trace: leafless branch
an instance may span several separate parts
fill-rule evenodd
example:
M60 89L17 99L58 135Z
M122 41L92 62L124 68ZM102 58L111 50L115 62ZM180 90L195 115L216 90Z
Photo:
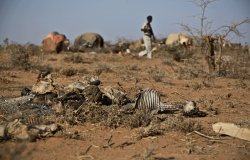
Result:
M238 23L234 21L230 22L232 24L229 26L222 26L217 29L216 29L212 31L211 30L211 35L214 34L215 34L219 31L221 31L225 35L227 36L230 32L234 32L236 35L236 36L240 37L244 37L243 34L245 33L242 33L239 31L243 29L237 29L237 27L245 23L250 23L250 18L247 17L244 21Z

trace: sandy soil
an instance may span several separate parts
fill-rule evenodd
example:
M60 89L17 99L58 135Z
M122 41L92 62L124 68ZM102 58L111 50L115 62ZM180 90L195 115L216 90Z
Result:
M161 101L165 103L170 102L185 102L185 99L196 101L201 110L205 110L210 105L213 110L217 110L219 114L191 119L200 120L205 129L202 133L211 136L219 136L213 131L212 126L215 122L227 122L239 124L250 123L249 113L250 101L250 91L246 89L242 88L240 84L245 83L249 88L249 81L245 80L241 81L232 79L218 78L212 78L208 76L188 79L178 77L178 72L173 72L180 70L180 67L185 68L199 68L203 67L204 72L209 72L205 61L200 59L193 64L185 64L182 62L174 62L173 68L167 65L162 64L162 58L153 57L153 59L148 59L145 57L137 58L131 55L126 55L122 56L115 54L108 54L100 53L96 55L90 55L86 53L80 53L83 58L83 63L67 63L63 61L64 54L51 54L40 57L43 63L49 64L54 68L74 67L87 69L90 75L104 63L111 68L113 72L103 72L99 77L102 83L101 86L110 86L116 89L126 92L128 96L133 97L137 92L138 88L154 88L162 94ZM135 136L142 128L137 128L129 130L121 126L115 129L105 127L98 123L96 124L91 124L68 126L64 124L60 124L70 132L76 132L83 138L79 139L59 138L54 137L42 139L37 139L37 142L22 143L10 140L0 143L0 147L1 159L103 159L189 159L218 159L222 160L235 159L250 159L250 142L227 136L222 136L227 140L215 140L202 137L196 134L192 134L188 135L182 132L164 132L163 135L152 136L137 140ZM1 70L0 77L0 97L19 97L22 89L25 87L31 88L36 82L39 71L33 70L27 71L11 69L13 70ZM56 76L56 82L60 85L65 86L74 81L83 79L84 74L80 74L69 77L53 72ZM152 71L159 71L165 75L161 82L156 82L152 77ZM10 58L8 54L0 54L0 63L5 64L9 64ZM136 65L136 69L130 70L128 65ZM232 103L234 107L228 107L228 102ZM166 113L158 116L168 116ZM160 124L164 127L164 121Z

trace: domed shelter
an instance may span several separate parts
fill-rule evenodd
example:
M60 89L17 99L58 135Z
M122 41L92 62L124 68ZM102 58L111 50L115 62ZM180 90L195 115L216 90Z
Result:
M59 32L54 31L54 32L48 34L42 42L43 46L43 50L48 51L52 51L52 52L54 51L58 53L59 53L65 50L65 47L69 47L64 45L68 45L66 44L70 45L68 43L68 39L66 39L66 36L62 34L57 33Z
M96 33L86 33L84 34L83 34L77 37L74 42L74 47L77 48L84 46L92 48L93 47L101 47L102 49L104 42L104 41L103 37Z

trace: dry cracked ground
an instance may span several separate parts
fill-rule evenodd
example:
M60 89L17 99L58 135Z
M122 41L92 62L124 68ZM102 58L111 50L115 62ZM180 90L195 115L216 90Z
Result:
M195 101L200 109L208 114L203 117L187 117L179 116L180 111L169 110L168 112L160 113L152 118L152 121L158 121L154 123L132 127L125 124L119 123L108 126L103 122L95 122L87 121L83 123L70 123L58 121L54 119L55 123L59 124L65 135L39 138L32 142L21 142L11 139L0 142L0 151L1 159L84 159L160 159L164 160L171 159L202 159L206 160L213 159L227 160L240 159L250 159L250 142L241 139L223 135L216 134L213 130L212 125L217 122L226 122L235 124L244 127L249 127L250 121L249 115L250 111L250 83L248 73L249 63L246 58L239 56L232 60L224 62L223 72L221 76L209 75L206 61L200 56L195 55L180 62L175 61L172 56L165 52L154 52L153 58L149 59L130 54L121 55L100 53L93 55L86 53L39 54L29 57L31 66L25 69L21 66L17 66L13 67L13 58L10 54L4 53L0 53L0 93L1 99L16 97L20 97L22 89L26 87L31 89L32 85L36 83L38 74L50 69L56 78L56 82L61 86L65 86L78 80L83 80L87 77L97 76L101 82L100 87L110 86L126 93L128 97L133 98L139 89L150 88L157 90L161 95L161 102L168 103L184 102L187 100ZM196 130L210 138L204 137L191 132ZM149 129L151 124L156 126ZM0 116L4 116L3 109Z

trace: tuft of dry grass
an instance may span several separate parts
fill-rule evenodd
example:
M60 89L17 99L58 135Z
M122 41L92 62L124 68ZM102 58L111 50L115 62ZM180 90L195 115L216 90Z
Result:
M64 68L60 70L60 74L67 76L72 76L77 74L77 69L72 67L67 67L65 68Z
M137 70L137 65L135 64L133 65L127 65L126 68L128 70Z
M13 68L23 69L25 70L29 70L31 66L30 55L31 57L31 50L28 49L28 44L22 45L18 44L13 42L9 47L8 45L8 51L11 55L11 63L13 66Z
M186 133L188 133L194 131L199 131L199 132L203 130L204 128L200 122L195 120L189 119L183 120L185 119L178 119L171 116L168 116L168 117L165 121L166 126L165 131L180 131Z
M101 75L101 74L103 70L101 69L97 69L94 71L94 75L98 76Z
M31 149L27 149L27 144L22 144L20 145L16 145L12 147L5 146L2 150L0 154L0 159L19 160L17 159L26 159L30 156L33 151L35 151L35 148Z
M89 73L87 69L82 67L83 68L79 68L78 71L79 74L88 74Z
M119 106L118 105L104 106L98 106L94 103L87 103L82 109L79 113L74 119L77 119L79 122L84 123L96 123L101 122L102 125L108 127L112 128L116 128L120 126L127 127L125 128L131 129L141 127L146 127L153 121L153 117L151 115L143 113L144 112L138 112L134 114L129 114L122 112L121 111Z
M100 69L105 72L113 72L113 71L109 65L105 63L98 63L96 64L98 68L99 69Z
M42 61L40 57L42 54L41 48L40 47L33 44L27 43L23 45L13 42L11 44L6 47L6 51L11 55L10 63L13 69L14 68L15 68L19 70L26 70L24 71L31 70L37 70L42 71L46 70L51 70L50 66L48 64L42 63ZM30 58L33 56L37 56L37 58Z
M47 60L49 61L56 61L58 60L54 58L50 58L50 59Z
M150 77L154 79L156 83L157 82L162 82L162 80L165 76L165 74L163 72L155 70L151 70L150 72L149 70Z
M162 59L162 64L170 66L175 66L176 64L171 61L173 60L166 59Z
M36 62L32 62L31 66L31 70L34 71L38 71L38 73L42 72L53 71L53 69L49 64L40 62L38 60L37 64Z
M81 55L79 54L73 54L71 55L66 55L63 59L64 62L81 63L83 63L83 59Z

